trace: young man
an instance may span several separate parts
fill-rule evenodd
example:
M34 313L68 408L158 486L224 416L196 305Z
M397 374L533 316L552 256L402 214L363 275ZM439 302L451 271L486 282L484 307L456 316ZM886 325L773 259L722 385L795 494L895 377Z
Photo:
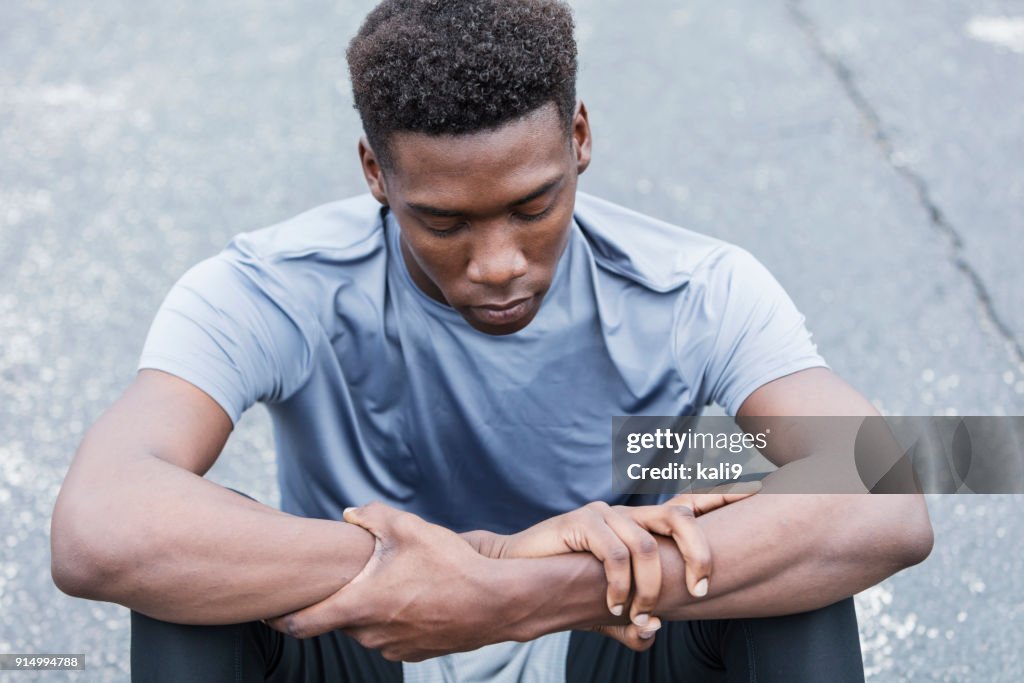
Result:
M551 681L784 680L863 679L851 595L928 555L932 534L921 496L696 496L640 507L611 507L609 420L613 415L693 415L713 400L737 417L875 414L868 402L826 368L789 297L757 261L737 247L665 224L576 191L592 155L587 110L575 95L576 56L570 10L557 0L385 0L369 16L348 50L355 101L365 127L358 154L372 195L330 204L266 230L240 235L220 254L191 269L171 291L152 325L135 382L89 431L76 456L53 514L53 573L61 589L132 608L132 674L139 680ZM259 400L274 418L283 511L274 510L204 479L241 413ZM779 466L814 454L824 445L794 434L774 441L767 455Z

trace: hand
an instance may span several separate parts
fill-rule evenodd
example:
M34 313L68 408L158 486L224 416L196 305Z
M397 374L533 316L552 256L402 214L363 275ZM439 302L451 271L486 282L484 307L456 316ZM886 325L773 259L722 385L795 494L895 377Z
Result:
M340 627L365 647L380 650L388 660L416 661L448 653L475 649L494 641L496 623L501 623L500 605L488 610L498 592L489 583L489 577L495 577L494 561L479 554L453 532L381 503L373 503L359 508L350 508L343 513L345 521L362 526L376 537L374 552L362 571L340 590L322 601L298 611L266 621L271 627L298 638L312 637Z
M682 494L661 505L637 507L611 506L603 502L595 502L573 511L544 521L519 533L508 536L490 535L477 537L471 542L482 552L497 558L540 557L571 552L589 551L604 564L608 587L606 598L609 611L616 616L622 615L632 587L633 596L630 608L630 620L634 629L618 626L604 627L607 634L633 647L637 639L650 641L660 624L651 614L657 603L661 587L661 569L657 543L652 534L670 536L675 540L685 561L685 574L688 591L697 598L707 595L712 569L710 551L706 539L694 520L696 516L750 496L761 488L759 482L715 488L711 492Z

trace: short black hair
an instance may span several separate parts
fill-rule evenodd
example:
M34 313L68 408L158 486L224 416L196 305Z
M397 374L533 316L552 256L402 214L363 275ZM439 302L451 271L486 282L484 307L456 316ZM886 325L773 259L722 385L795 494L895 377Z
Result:
M369 142L382 164L389 164L389 134L400 131L434 134L464 134L497 128L552 102L556 105L568 135L571 130L576 101L577 54L571 8L559 0L383 0L368 16L348 47L347 54L355 104Z

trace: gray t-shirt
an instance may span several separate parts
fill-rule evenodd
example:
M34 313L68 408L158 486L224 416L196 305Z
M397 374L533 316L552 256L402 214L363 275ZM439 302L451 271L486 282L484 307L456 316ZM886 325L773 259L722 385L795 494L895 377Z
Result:
M754 257L734 245L658 221L580 192L570 239L545 300L533 323L515 334L497 337L474 330L454 310L428 297L413 283L400 254L398 222L369 195L328 204L270 228L237 236L222 252L190 269L171 290L154 321L138 366L170 372L198 386L221 405L233 421L258 400L266 404L273 420L283 510L299 515L340 520L343 508L379 499L457 531L477 529L512 532L597 499L615 503L610 476L610 418L615 415L692 415L716 401L732 416L753 390L776 378L823 363L799 313L780 285ZM502 645L406 668L416 680L482 680L530 680L528 663L551 655L521 656L531 644ZM474 662L486 667L487 679L474 678Z

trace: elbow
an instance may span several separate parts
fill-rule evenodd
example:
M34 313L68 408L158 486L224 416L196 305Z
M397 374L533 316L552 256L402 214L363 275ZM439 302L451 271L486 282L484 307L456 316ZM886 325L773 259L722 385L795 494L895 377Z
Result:
M842 533L831 535L830 540L840 546L833 545L830 551L831 556L857 569L871 585L905 569L923 562L930 555L934 542L934 535L923 496L907 494L857 494L855 507L843 509Z
M892 561L898 571L922 563L930 554L934 545L934 533L930 520L926 503L922 495L893 495L890 505L889 534L891 540L886 544L890 551Z
M904 542L905 552L903 559L905 568L922 562L929 557L934 545L934 532L930 521L925 503L922 499L919 506L923 509L919 512L919 518L912 523L911 528L904 532L905 538Z
M59 542L55 541L51 543L51 577L57 588L69 596L83 598L95 598L97 588L99 584L98 573L83 563L80 558L81 554L70 550L67 543L63 540Z
M78 510L70 501L58 499L51 523L51 577L58 589L70 596L96 600L107 600L109 588L116 584L117 578L120 574L118 554L111 546L109 537L105 539L87 515Z

